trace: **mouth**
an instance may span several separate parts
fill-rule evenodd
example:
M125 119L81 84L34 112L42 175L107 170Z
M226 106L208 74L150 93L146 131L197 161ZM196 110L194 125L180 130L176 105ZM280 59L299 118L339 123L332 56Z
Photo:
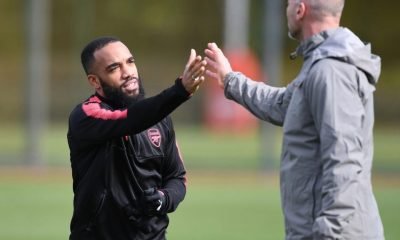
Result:
M138 90L138 82L136 78L134 78L134 79L126 81L122 86L122 89L129 93L130 93L134 92Z

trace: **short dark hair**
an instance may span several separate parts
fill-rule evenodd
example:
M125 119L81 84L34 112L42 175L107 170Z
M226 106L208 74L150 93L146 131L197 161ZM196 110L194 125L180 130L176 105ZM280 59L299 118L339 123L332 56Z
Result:
M89 74L91 66L93 62L94 58L94 52L102 48L108 44L111 43L121 41L117 38L112 36L104 36L95 39L88 43L83 49L81 53L81 62L84 70L87 75Z

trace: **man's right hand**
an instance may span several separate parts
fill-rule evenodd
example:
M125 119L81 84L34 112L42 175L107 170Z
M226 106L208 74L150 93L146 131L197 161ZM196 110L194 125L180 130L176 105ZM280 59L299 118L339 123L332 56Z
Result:
M207 69L205 73L206 78L209 78L217 80L221 88L225 87L224 86L224 83L225 77L228 73L232 72L232 69L230 64L228 60L216 43L208 43L208 47L205 51L205 55L206 55L205 59L207 63Z
M191 93L191 94L195 92L199 87L200 84L204 82L204 78L203 73L204 73L206 64L207 64L205 60L202 60L202 58L200 55L196 55L196 51L192 48L191 51L190 56L184 70L182 77L182 83L187 92Z

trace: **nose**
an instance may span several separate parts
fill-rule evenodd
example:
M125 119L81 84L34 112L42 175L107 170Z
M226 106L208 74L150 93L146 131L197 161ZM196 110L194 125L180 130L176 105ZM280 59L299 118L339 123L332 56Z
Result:
M122 75L122 79L126 80L130 78L131 78L131 74L127 72L124 72Z
M134 75L134 70L131 68L126 66L123 68L122 77L121 75L122 79L126 80L132 78Z

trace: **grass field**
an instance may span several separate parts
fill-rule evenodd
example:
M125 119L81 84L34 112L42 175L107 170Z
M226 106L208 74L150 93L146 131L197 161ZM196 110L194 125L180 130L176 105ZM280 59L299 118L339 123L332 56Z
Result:
M229 134L217 135L195 128L177 127L177 133L189 175L189 182L187 195L177 212L170 215L171 219L168 236L171 240L198 239L238 240L249 239L254 240L283 239L283 222L280 204L278 177L275 170L264 173L258 169L264 165L261 161L259 137L256 133L244 135ZM1 129L9 138L0 138L0 239L9 240L50 240L67 239L69 223L72 210L72 185L69 167L68 152L65 138L66 128L55 127L49 130L45 136L43 142L45 157L44 163L48 168L32 168L20 167L23 135L21 129L10 128ZM375 158L373 179L375 192L384 224L386 239L400 239L400 229L397 225L400 220L400 162L398 158L400 154L400 135L398 130L377 129L375 136ZM274 144L279 149L279 136Z
M283 239L283 222L280 208L278 184L278 176L271 173L227 171L223 172L194 171L190 170L187 197L177 211L170 215L171 221L168 234L168 239L179 240L189 239L194 240L241 240L245 239L260 240L269 240ZM2 167L0 171L0 239L9 240L50 240L67 239L69 222L72 209L72 195L69 169L55 168L40 170L36 169L6 168ZM400 231L398 224L400 218L399 214L400 184L399 177L392 174L393 178L386 176L376 177L374 182L376 195L385 227L386 239L400 239Z
M277 130L275 142L264 143L267 145L272 145L273 153L268 154L274 159L272 163L264 163L260 153L263 147L260 141L260 136L259 132L255 132L242 135L232 133L214 134L197 127L177 126L176 129L177 138L185 159L187 166L197 169L237 169L256 170L261 168L265 165L279 167L279 158L281 143L280 128L274 128ZM400 173L400 128L393 127L389 128L385 127L377 127L375 130L375 145L374 170L379 171ZM54 166L69 166L69 157L68 148L66 140L66 125L59 125L57 126L51 126L45 133L42 140L43 151L44 157L43 164ZM23 147L23 128L14 126L2 126L0 132L8 138L0 138L0 165L12 165L24 163L22 159Z

